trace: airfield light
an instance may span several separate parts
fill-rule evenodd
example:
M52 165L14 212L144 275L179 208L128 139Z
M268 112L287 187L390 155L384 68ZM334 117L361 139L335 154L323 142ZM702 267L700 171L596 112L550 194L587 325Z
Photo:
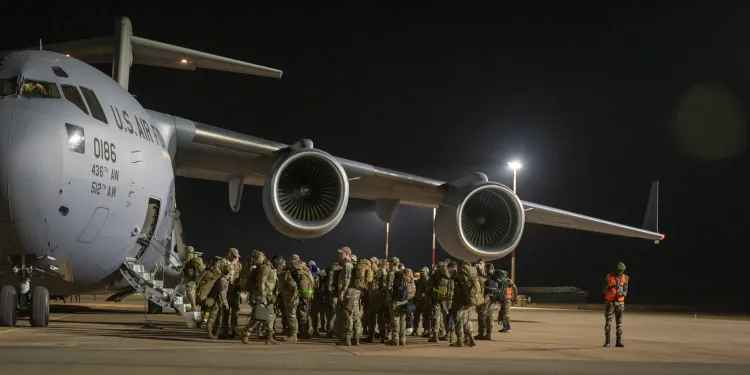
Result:
M188 64L189 61L185 58L182 58L180 61L180 63L184 65Z

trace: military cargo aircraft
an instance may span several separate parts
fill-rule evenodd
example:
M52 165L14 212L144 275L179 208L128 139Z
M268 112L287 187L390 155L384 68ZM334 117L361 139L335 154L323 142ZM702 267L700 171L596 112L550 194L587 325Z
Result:
M49 297L92 291L109 291L118 295L141 292L154 304L179 311L188 321L194 308L182 303L179 289L168 288L155 275L160 271L173 274L180 268L184 256L179 237L175 176L227 183L230 209L239 211L244 185L262 186L264 212L277 231L296 239L320 237L333 229L342 220L349 198L376 200L379 215L387 222L398 204L437 208L435 229L440 245L452 256L468 260L495 260L509 255L522 239L525 223L555 226L658 241L665 238L657 229L632 227L521 200L510 187L490 180L483 173L471 173L459 180L446 182L404 173L338 157L316 148L308 138L289 145L232 131L143 107L128 91L130 66L136 64L188 70L206 69L275 78L283 76L280 70L134 36L129 18L117 19L114 37L96 38L3 53L0 62L0 259L0 326L15 326L18 309L29 311L32 326L47 326L49 314ZM113 62L112 78L88 64Z

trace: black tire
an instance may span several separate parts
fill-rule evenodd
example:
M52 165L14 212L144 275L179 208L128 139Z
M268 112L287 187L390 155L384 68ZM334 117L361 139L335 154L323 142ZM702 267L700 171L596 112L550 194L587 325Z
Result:
M2 287L0 294L0 326L16 326L17 293L15 287L8 285Z
M34 327L47 327L49 319L49 293L46 287L40 286L33 287L32 296L32 301L31 324Z

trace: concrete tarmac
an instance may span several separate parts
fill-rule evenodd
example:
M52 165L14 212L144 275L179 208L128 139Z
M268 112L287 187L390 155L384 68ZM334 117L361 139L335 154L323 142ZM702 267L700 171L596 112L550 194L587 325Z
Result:
M17 328L0 327L0 374L186 374L199 373L222 374L238 373L293 374L521 374L553 373L558 374L750 374L750 320L665 313L625 312L625 348L602 348L602 312L571 309L517 308L512 311L513 332L504 334L496 333L494 342L480 341L475 348L450 348L446 342L428 343L426 339L409 337L406 348L387 347L381 344L364 344L357 347L342 347L327 339L302 340L297 344L265 345L257 341L245 346L238 340L209 340L201 330L187 328L177 315L147 315L150 326L145 328L142 303L132 299L118 304L97 302L85 299L80 304L54 305L49 328L29 328L27 320L20 320Z

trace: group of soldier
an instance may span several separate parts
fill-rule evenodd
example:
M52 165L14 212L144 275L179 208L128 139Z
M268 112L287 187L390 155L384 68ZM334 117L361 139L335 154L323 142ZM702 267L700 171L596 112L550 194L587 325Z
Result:
M492 263L445 260L416 272L402 264L399 259L357 258L348 246L337 250L336 260L328 268L320 269L314 261L304 262L299 255L292 255L288 261L278 255L270 259L261 251L253 250L249 257L242 259L237 248L231 248L225 257L215 259L206 267L200 254L191 247L187 248L187 259L183 267L184 295L188 304L199 307L203 315L202 325L211 338L239 338L247 344L255 335L269 345L278 343L275 330L276 317L280 315L283 331L279 340L293 343L302 338L326 336L339 339L341 345L357 345L361 342L379 342L397 346L406 345L407 334L416 336L421 323L423 337L428 337L430 342L448 341L451 346L475 346L475 340L492 340L496 318L502 325L500 332L510 332L509 311L518 291L505 270L496 270ZM243 294L247 296L250 312L248 324L241 329L239 323L239 312ZM478 334L473 336L470 316L476 310Z

